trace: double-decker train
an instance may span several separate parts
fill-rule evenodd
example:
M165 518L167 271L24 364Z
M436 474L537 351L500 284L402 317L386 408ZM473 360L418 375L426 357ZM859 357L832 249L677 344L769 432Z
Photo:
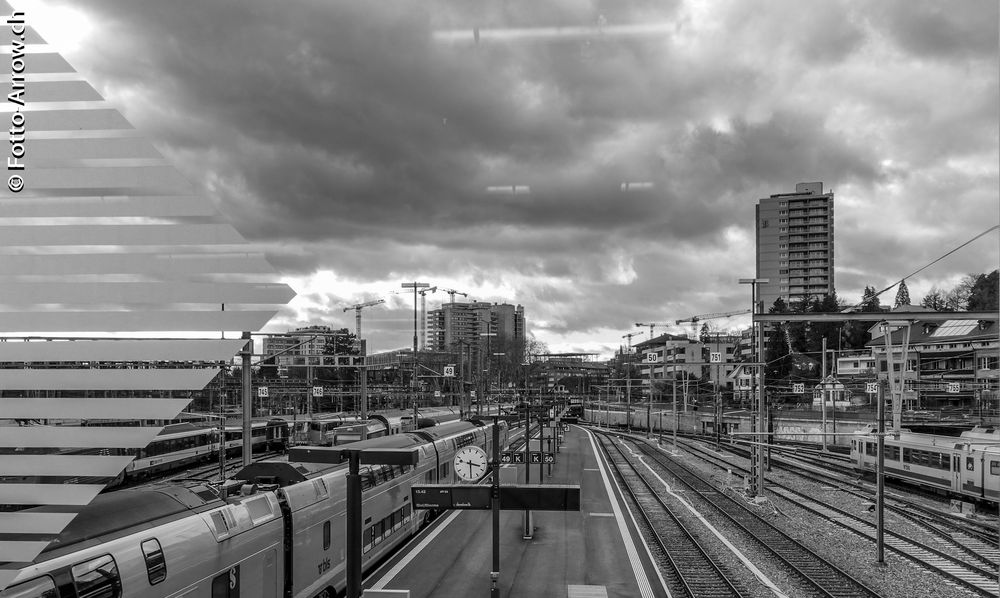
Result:
M1000 500L1000 428L977 427L956 436L914 433L902 429L898 436L886 435L884 441L884 471L887 476L929 487L950 495L994 503ZM877 465L877 438L870 428L857 432L851 443L851 456L855 469L864 472L875 472Z
M19 570L15 579L0 598L161 598L165 597L330 598L346 587L345 530L346 490L345 467L271 460L254 463L235 476L243 484L238 495L225 501L205 485L190 483L120 491L99 496L79 514L37 559ZM461 421L360 442L358 448L418 448L420 460L416 466L368 466L362 468L363 524L362 568L367 569L412 535L431 513L414 510L410 503L410 487L416 483L459 483L451 464L457 449L472 445L492 450L493 423ZM502 445L507 443L507 425L501 420L498 430ZM24 514L47 512L50 508L25 509Z
M458 420L459 416L448 411L418 416L415 426L412 415L405 415L388 417L377 414L366 420L355 419L331 418L314 419L309 423L308 444L316 446L326 446L339 445L431 427L439 424Z
M102 483L109 490L125 483L148 479L195 464L219 458L219 440L220 432L217 426L189 423L178 423L165 425L160 433L144 448L108 448L70 449L58 451L48 450L44 452L74 455L134 456L133 460L114 478L69 477L66 483ZM266 450L282 450L287 446L289 431L288 424L279 418L267 421L253 422L251 426L251 443L253 452L262 452ZM226 426L224 430L225 448L228 457L236 456L241 453L243 444L243 431L241 426ZM33 481L23 475L19 481ZM18 450L20 455L32 450Z

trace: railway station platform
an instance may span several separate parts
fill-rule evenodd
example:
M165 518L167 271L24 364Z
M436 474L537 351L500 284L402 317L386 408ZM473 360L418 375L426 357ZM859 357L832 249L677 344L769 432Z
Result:
M541 511L533 513L533 533L531 539L523 539L523 512L501 510L499 595L503 597L577 597L657 598L669 595L608 468L590 432L570 424L550 475L545 467L544 484L580 484L580 511ZM443 513L396 555L364 579L365 590L409 590L411 598L490 597L493 544L491 511L456 510ZM524 465L504 465L517 470L517 483L524 483ZM530 483L538 483L539 465L531 465Z

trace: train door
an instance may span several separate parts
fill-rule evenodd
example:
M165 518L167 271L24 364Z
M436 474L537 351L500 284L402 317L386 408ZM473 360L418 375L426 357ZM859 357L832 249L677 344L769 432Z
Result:
M957 452L952 454L952 491L961 492L962 458L961 453Z
M277 596L279 592L277 586L277 557L275 548L265 553L264 558L262 586L262 596Z

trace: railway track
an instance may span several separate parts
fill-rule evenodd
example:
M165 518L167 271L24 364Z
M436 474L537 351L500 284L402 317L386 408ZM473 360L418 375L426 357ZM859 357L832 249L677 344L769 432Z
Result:
M959 558L927 545L888 530L884 530L884 538L885 546L899 554L987 596L996 596L997 575L995 570L990 570ZM800 492L773 483L768 486L769 491L794 503L798 506L820 516L873 542L876 540L876 526L867 521L848 512L824 503Z
M1000 540L995 523L953 516L896 493L886 496L886 507L901 517L935 530L946 541L954 540L956 544L961 543L978 552L977 556L986 554L989 561L994 564L1000 563L1000 551L996 548ZM822 465L807 461L798 455L781 454L772 458L772 463L776 466L822 483L835 484L841 491L864 500L875 501L875 491L870 484L859 483L857 472L851 467L844 467L842 456L818 453L815 457ZM706 452L698 444L684 443L693 452L698 452L711 460L716 457ZM726 446L727 450L743 458L749 458L749 452L741 448ZM736 467L725 461L725 467Z
M602 450L615 471L629 497L647 528L647 534L661 550L661 559L670 566L665 572L665 579L675 594L689 597L742 598L748 595L736 587L724 571L724 566L715 559L707 548L701 545L695 536L671 510L637 468L626 456L620 447L606 437L598 437Z
M943 546L939 548L889 530L884 530L885 545L894 552L963 586L988 596L996 596L998 551L995 545L988 544L979 537L956 530L941 529L942 517L915 504L901 499L891 499L886 504L887 510L921 527L934 537L930 540ZM769 479L767 487L770 492L872 542L876 541L876 526L864 518L825 502L816 497L790 488L773 479ZM699 446L686 444L686 449L703 459L718 466L748 474L748 470L721 459ZM790 466L799 475L820 483L850 484L810 467ZM871 500L870 494L837 487L840 491L852 493L866 500Z
M745 504L724 493L694 472L680 465L659 451L650 447L640 440L629 439L637 450L659 469L688 488L690 496L694 496L712 506L715 511L725 517L730 523L743 531L747 540L753 543L761 551L772 555L785 565L787 571L801 586L796 596L851 597L877 597L878 593L822 557L782 532L760 517ZM621 437L617 433L606 436Z

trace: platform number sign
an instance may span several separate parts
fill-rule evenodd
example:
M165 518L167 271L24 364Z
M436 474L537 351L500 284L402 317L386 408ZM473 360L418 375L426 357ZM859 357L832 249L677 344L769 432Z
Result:
M659 363L659 354L654 352L646 353L646 363L651 364Z
M805 391L805 384L803 383L793 383L792 388L793 386L793 393L799 394L803 394Z
M540 452L533 451L529 453L529 455L531 464L542 464L542 453Z
M262 387L258 387L258 398L268 398L269 396L269 391L268 387L264 386L260 386Z
M722 363L722 356L721 352L710 352L710 363Z
M878 391L878 382L866 382L866 393L872 394L876 394Z
M322 386L313 386L312 389L312 396L315 397L322 397L324 393L324 387Z
M508 464L512 463L513 459L511 451L502 451L500 459L501 464Z
M434 397L437 398L441 397L441 391L439 390L435 390L434 393Z
M956 382L949 382L947 385L947 392L954 394L960 392L960 383Z
M455 375L455 367L453 366L444 366L443 375L446 377L454 377Z
M547 452L543 454L543 462L547 464L550 464L555 463L555 457L554 453L548 452Z

